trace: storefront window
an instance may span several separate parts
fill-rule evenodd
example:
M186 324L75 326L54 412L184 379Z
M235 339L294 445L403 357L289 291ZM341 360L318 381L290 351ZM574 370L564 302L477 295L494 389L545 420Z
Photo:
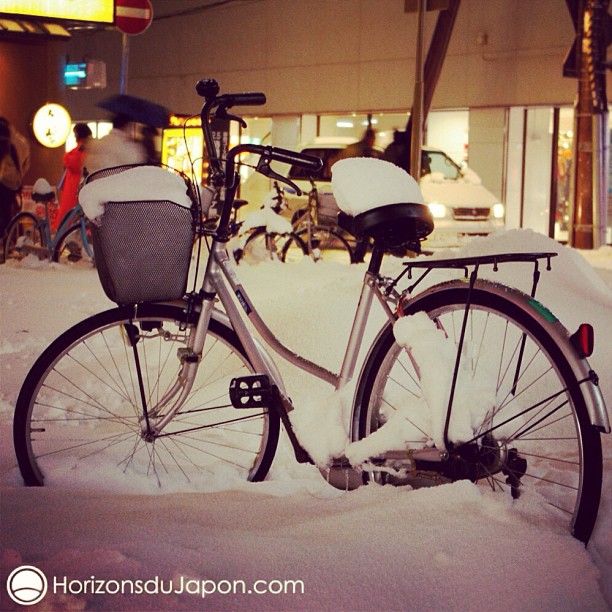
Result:
M557 149L555 197L556 198L554 220L554 238L563 242L567 242L570 219L571 180L573 156L573 109L563 107L559 112Z

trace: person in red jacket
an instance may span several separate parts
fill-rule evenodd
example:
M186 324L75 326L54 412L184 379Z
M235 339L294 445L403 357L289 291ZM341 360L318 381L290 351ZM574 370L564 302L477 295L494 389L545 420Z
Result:
M73 131L78 145L70 151L64 154L64 162L65 172L59 207L57 214L52 224L52 231L56 231L62 219L78 202L78 190L82 177L83 163L87 141L92 135L90 128L84 123L77 123L74 127Z

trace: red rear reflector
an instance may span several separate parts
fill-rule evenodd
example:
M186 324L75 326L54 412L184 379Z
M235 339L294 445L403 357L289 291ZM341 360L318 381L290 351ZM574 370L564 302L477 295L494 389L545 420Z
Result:
M573 345L581 357L588 357L592 355L594 348L594 332L593 328L590 324L584 323L579 326L577 331L572 335L570 339Z

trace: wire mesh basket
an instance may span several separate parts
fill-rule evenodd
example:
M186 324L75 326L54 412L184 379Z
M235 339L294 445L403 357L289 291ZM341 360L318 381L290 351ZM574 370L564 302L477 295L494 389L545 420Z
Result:
M338 217L340 210L332 193L319 193L317 217L319 224L327 226L333 226L337 225Z
M92 223L92 236L97 270L104 291L111 300L119 304L129 304L180 299L185 295L196 229L197 207L194 197L191 209L167 199L152 200L148 199L104 202L104 213L97 223Z

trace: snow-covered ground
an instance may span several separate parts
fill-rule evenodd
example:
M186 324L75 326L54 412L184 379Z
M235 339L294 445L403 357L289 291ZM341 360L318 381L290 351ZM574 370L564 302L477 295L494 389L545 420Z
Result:
M1 610L20 609L6 595L5 577L19 565L33 565L47 576L50 592L33 610L105 609L326 610L606 610L612 608L612 436L603 436L604 484L599 519L587 550L569 535L557 533L506 501L467 482L415 491L369 485L348 493L330 487L313 467L296 465L285 443L280 449L267 482L205 492L147 495L130 492L22 487L12 451L11 416L16 397L29 366L50 341L75 322L112 305L102 293L95 271L81 266L61 266L29 260L0 266L0 377L1 581ZM333 370L338 370L364 267L304 262L295 265L267 264L240 267L239 273L252 298L278 336L295 350ZM578 254L530 231L515 231L473 241L459 253L559 250L552 272L543 274L538 296L571 330L586 319L596 327L596 351L590 362L599 373L608 408L612 405L611 357L612 353L612 247ZM277 361L297 408L324 393L310 376L291 370L282 360ZM495 278L527 291L531 278L507 266ZM129 590L170 591L170 585L183 593L129 594ZM106 580L104 593L91 593ZM376 319L368 334L381 322Z

